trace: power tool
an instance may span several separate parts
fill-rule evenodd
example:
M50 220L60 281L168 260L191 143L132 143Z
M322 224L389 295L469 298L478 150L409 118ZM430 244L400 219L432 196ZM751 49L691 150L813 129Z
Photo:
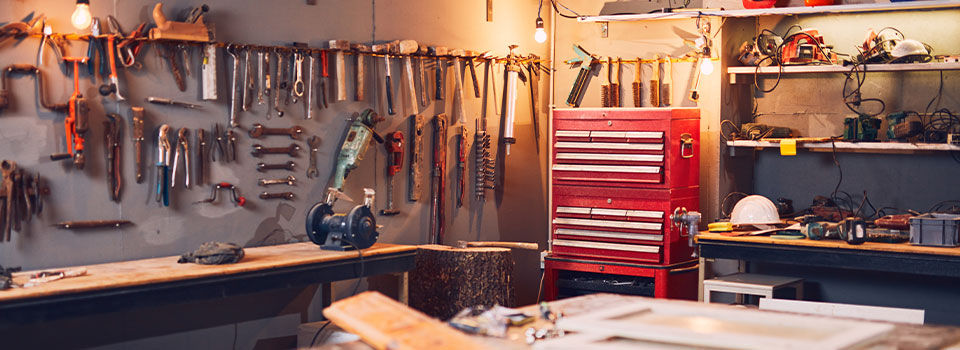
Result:
M887 131L887 138L891 140L902 140L919 134L922 129L922 123L918 120L906 121L910 114L916 114L916 112L898 112L887 115L886 119L888 124Z
M349 213L337 213L333 212L333 205L339 197L349 200L343 193L333 188L329 188L326 199L322 202L315 204L308 212L306 219L306 231L308 236L313 243L320 245L322 249L343 251L350 249L366 249L373 245L379 237L378 229L372 208L374 201L375 193L373 189L364 188L364 201L362 205L355 206Z
M781 50L781 62L785 65L799 65L815 63L832 63L836 62L836 54L831 52L832 47L825 45L823 38L816 29L809 29L804 31L789 35L785 40Z
M878 141L877 138L881 124L881 120L865 114L861 114L857 117L853 118L845 118L844 123L844 128L843 139L849 141Z
M372 138L380 143L384 142L383 138L373 130L374 125L385 119L370 109L366 109L360 114L354 116L352 123L348 128L338 154L336 166L332 181L332 187L339 191L342 191L345 178L349 172L357 167L357 163L366 151L370 143Z

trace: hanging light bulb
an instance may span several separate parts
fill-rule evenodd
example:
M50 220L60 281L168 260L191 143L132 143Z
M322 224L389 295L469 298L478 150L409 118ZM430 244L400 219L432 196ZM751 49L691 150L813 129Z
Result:
M701 74L706 75L710 75L714 70L714 66L710 57L705 57L701 59L700 70Z
M535 37L536 42L541 43L545 42L547 38L547 35L544 28L544 23L541 17L536 18L536 27L535 34L534 39Z
M76 29L81 30L87 29L91 25L92 17L89 8L89 0L76 0L76 8L71 17L72 24Z

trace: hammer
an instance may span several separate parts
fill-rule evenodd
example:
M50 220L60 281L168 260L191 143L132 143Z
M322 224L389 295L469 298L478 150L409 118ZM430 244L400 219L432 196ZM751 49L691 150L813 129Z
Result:
M335 51L335 64L337 84L337 101L345 101L347 98L345 76L345 72L344 51L350 49L350 43L345 40L328 40L329 49Z
M441 61L444 56L448 54L448 50L446 47L437 46L433 47L428 47L428 54L435 57L435 100L444 100L443 85L443 79L444 75L443 68Z
M389 115L394 115L395 113L393 100L392 83L392 75L389 55L392 47L399 43L395 41L390 43L378 44L372 46L372 50L383 55L385 70L384 76L385 84L385 92L387 104L387 110Z
M460 58L464 55L464 50L460 49L453 49L448 53L453 57L454 79L453 113L457 116L458 123L463 124L465 123L465 119L463 105L463 87L462 80L463 78Z
M457 248L480 247L495 247L517 249L521 249L539 251L539 246L537 243L521 242L486 241L468 241L458 240L456 246Z
M392 53L402 55L403 68L408 92L408 105L413 109L412 114L416 114L418 110L418 104L415 84L413 72L412 60L410 55L417 52L419 47L418 43L413 40L401 40L398 44L391 47Z
M357 53L356 80L356 88L355 101L364 101L365 83L365 58L363 54L370 51L370 47L364 44L355 43L350 46Z

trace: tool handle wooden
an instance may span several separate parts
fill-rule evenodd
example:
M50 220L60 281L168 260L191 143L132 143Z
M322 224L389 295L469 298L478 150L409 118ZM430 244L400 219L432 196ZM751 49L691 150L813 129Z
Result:
M322 50L320 54L321 62L320 64L322 68L322 74L321 72L323 78L329 77L328 62L327 50Z
M467 246L476 247L496 247L518 249L532 250L537 251L539 250L539 246L537 243L523 242L510 242L488 241L481 241L477 242L467 242Z

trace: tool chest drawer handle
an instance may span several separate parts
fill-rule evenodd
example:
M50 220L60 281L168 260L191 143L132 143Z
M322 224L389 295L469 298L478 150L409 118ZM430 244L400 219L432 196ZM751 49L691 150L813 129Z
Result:
M694 148L693 150L694 140L690 133L685 133L680 136L680 148L681 158L687 159L688 158L692 158L694 155Z
M632 233L609 231L571 229L559 228L554 231L554 235L560 235L575 236L597 238L606 238L627 239L663 242L663 235L659 234L652 234Z
M635 173L658 174L661 168L656 166L613 166L591 165L575 165L555 164L552 170L559 171L570 171L593 172L606 172L629 173Z
M663 151L663 144L659 143L618 143L596 142L556 142L554 146L555 148L564 149L595 149L618 150L633 150L656 151Z
M628 229L649 230L653 230L657 231L662 228L662 224L658 223L624 221L606 220L584 219L558 218L553 219L553 224L595 227L604 227Z
M621 154L611 153L607 154L595 153L557 153L556 158L558 160L594 160L617 161L627 161L650 162L663 162L663 155L649 154Z
M660 253L660 247L658 246L636 245L611 243L591 242L584 241L566 240L556 239L552 241L554 246L563 246L583 248L600 249L638 252L649 253Z

